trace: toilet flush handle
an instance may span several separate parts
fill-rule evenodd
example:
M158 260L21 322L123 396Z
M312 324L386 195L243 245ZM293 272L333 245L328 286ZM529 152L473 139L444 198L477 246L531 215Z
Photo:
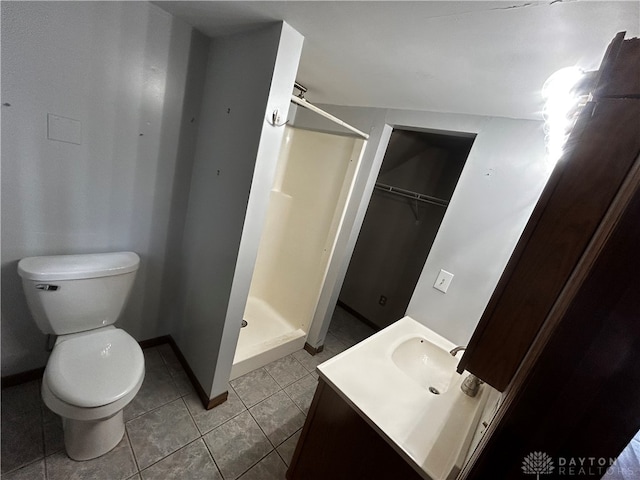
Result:
M48 291L55 291L59 289L59 286L50 284L38 284L34 287L37 289Z

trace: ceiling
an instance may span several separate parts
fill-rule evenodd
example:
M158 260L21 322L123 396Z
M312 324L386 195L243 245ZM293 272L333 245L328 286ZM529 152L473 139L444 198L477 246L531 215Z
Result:
M539 118L542 102L539 92L545 80L558 69L574 65L590 70L597 69L608 44L617 32L626 30L628 38L640 35L640 1L594 1L576 0L522 1L400 1L219 1L199 2L183 1L154 3L212 37L235 33L277 20L284 20L303 35L305 39L297 80L309 89L306 99L315 103L465 113L518 118Z

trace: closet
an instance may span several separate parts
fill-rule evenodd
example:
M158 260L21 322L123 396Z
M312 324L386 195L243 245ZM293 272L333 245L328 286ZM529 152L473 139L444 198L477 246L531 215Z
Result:
M339 298L339 303L345 308L378 328L384 328L404 315L461 173L475 136L471 134L453 134L448 132L418 131L395 129L392 134L348 269Z

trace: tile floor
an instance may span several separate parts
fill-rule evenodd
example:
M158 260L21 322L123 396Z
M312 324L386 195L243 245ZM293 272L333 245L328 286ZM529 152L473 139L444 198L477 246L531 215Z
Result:
M617 458L614 464L609 468L607 472L602 478L602 480L637 480L640 476L640 433L639 431Z
M313 357L303 349L230 382L228 402L208 411L204 410L179 362L167 344L145 350L146 376L141 390L125 411L126 433L119 445L106 455L90 461L74 462L64 454L61 420L41 403L38 381L2 390L1 433L1 471L3 480L71 480L102 479L167 480L172 479L205 480L284 480L286 469L294 450L317 384L317 365L375 332L339 307L333 317L323 352Z

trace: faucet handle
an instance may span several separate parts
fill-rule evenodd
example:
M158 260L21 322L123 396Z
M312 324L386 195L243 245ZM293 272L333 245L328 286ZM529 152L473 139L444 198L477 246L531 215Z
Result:
M467 395L471 397L475 397L478 392L480 385L484 383L481 379L470 373L464 380L461 385L461 390Z

